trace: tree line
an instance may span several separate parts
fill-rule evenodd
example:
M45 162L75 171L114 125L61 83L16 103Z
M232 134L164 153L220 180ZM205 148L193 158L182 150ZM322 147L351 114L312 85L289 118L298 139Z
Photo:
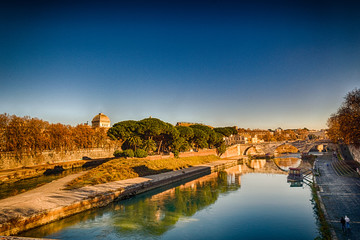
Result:
M75 127L58 123L54 124L35 118L31 118L27 116L23 117L19 117L14 115L10 115L6 114L0 114L0 152L12 152L20 155L25 153L27 154L36 155L46 150L65 151L69 151L87 148L101 148L109 146L111 143L105 129L99 128L96 129L86 125L80 124Z
M336 113L332 114L329 118L327 123L329 128L328 131L328 135L331 140L335 142L341 141L347 144L353 144L360 147L360 89L355 88L355 89L351 91L344 97L344 101L338 109Z
M189 126L175 126L155 118L147 118L139 121L131 120L119 122L108 130L108 135L111 139L121 141L123 150L131 149L136 152L139 148L149 153L172 152L176 157L181 152L188 151L191 149L217 148L219 155L220 155L226 151L225 143L222 137L237 133L236 129L231 127L221 128L213 128L200 124L196 124Z

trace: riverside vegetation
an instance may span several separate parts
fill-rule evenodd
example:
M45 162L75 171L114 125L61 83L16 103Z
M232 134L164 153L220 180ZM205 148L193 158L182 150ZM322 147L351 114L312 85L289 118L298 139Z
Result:
M360 123L360 89L355 89L350 92L345 96L345 100L334 115L333 113L328 120L328 128L329 126L328 134L329 138L335 142L341 141L347 144L353 144L359 147L360 145L360 127L359 129Z
M119 122L109 129L107 133L110 138L120 143L122 150L117 150L113 153L115 157L123 157L119 159L115 159L103 164L69 183L67 188L78 188L87 185L92 185L121 180L172 171L217 160L220 158L214 156L203 156L179 158L179 151L187 151L191 149L216 148L219 156L226 151L225 143L222 137L237 133L236 129L232 127L220 128L213 129L207 126L199 124L195 124L188 127L184 126L175 126L155 118L148 118L138 121L131 120ZM159 154L160 152L165 153L172 152L176 158L171 158L154 160L142 159L149 154Z
M16 191L6 191L5 197L29 190L61 176L42 177L43 173L48 169L58 165L65 169L69 168L80 167L87 162L83 160L78 164L71 163L43 164L41 156L44 151L64 152L95 148L113 148L117 149L114 153L114 157L137 158L125 161L117 159L101 167L102 174L95 178L91 178L91 184L113 181L167 171L203 163L208 161L189 159L187 163L179 164L182 160L172 158L156 161L162 169L149 167L145 169L139 166L147 160L139 160L149 155L173 153L177 157L180 151L187 151L191 149L216 148L219 155L226 151L226 147L223 138L237 133L236 128L230 127L212 128L198 123L190 127L172 125L155 118L149 118L138 121L124 121L116 123L109 131L103 128L93 128L87 125L80 124L74 127L61 124L52 124L36 118L12 116L6 114L0 114L0 160L9 154L14 157L11 161L18 161L29 155L35 157L34 166L24 166L18 169L3 170L0 180L1 187L16 189ZM44 180L40 183L32 184L40 178ZM121 162L121 170L117 166L111 167ZM116 172L110 169L117 169Z
M118 152L119 156L123 154L132 156L132 152L136 153L139 148L149 154L156 154L173 152L176 158L180 152L184 152L193 149L216 148L220 156L222 154L227 150L223 138L238 133L235 127L216 128L212 128L208 126L200 124L195 124L188 126L178 126L174 127L172 124L164 122L155 118L147 118L139 121L130 120L119 122L109 129L107 133L111 139L117 141L121 144L121 149L125 151L122 153ZM144 155L144 152L138 152L138 154ZM133 151L124 152L129 149Z
M222 137L237 133L234 127L214 128L199 124L195 124L188 127L182 126L175 126L155 118L147 118L139 121L130 120L119 122L109 129L107 133L111 139L120 143L121 149L115 151L113 156L122 158L112 160L101 165L69 183L68 188L77 188L88 185L94 185L108 182L121 180L171 171L218 160L218 156L203 156L179 158L179 152L183 151L187 151L191 149L216 148L219 156L226 151L225 143ZM149 154L169 153L170 152L174 153L175 158L153 160L143 159Z
M311 186L312 196L312 200L313 207L315 214L317 217L317 222L319 230L319 232L321 235L321 237L318 237L314 239L317 240L321 240L319 239L326 240L331 240L331 234L329 224L326 219L325 214L322 208L321 209L321 205L317 191L319 191L318 187L314 182Z
M147 118L139 121L129 120L116 123L113 127L108 130L104 128L93 128L84 124L80 124L75 127L58 123L54 124L36 118L24 117L19 117L14 115L0 114L0 160L7 157L13 157L10 161L17 162L27 156L35 157L36 161L29 165L37 165L46 163L42 160L42 155L44 151L53 151L59 153L95 148L112 149L118 149L119 156L132 157L131 151L121 152L129 149L133 151L134 155L140 157L145 157L148 153L149 155L173 152L176 157L180 153L192 149L217 148L219 156L227 150L223 138L238 133L235 127L225 127L213 128L200 124L194 124L189 127L181 126L175 126L155 118Z
M207 163L219 160L219 157L212 155L207 156L202 156L178 158L172 158L153 160L134 158L129 159L123 158L114 159L103 164L91 170L85 174L75 179L69 183L67 188L70 189L79 188L88 185L94 185L109 182L144 176L162 173L189 167L196 165Z
M12 116L6 114L0 114L0 154L11 153L15 154L17 158L21 158L24 155L30 155L34 156L41 155L42 152L52 150L58 152L74 151L75 150L89 148L105 148L110 146L116 142L110 142L105 129L101 128L92 128L84 124L80 124L74 127L58 123L54 124L36 118Z

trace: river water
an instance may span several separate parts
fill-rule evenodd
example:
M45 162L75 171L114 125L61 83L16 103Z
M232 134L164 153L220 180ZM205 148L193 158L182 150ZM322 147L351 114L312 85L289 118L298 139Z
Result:
M294 165L295 160L290 160L287 165L283 157L277 164L276 160L253 160L219 173L214 173L195 179L151 191L126 200L116 202L104 208L89 211L25 232L22 236L62 239L207 239L295 239L313 239L318 236L316 220L311 201L311 189L305 183L300 187L290 187L290 183L287 183L287 174L281 170Z

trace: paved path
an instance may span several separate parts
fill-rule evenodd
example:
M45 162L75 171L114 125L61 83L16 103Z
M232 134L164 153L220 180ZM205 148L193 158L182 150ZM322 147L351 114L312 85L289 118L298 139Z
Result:
M337 175L334 169L332 168L331 163L333 157L330 153L326 155L319 156L316 161L316 165L320 172L320 176L316 177L316 181L320 187L320 195L326 210L328 219L339 240L343 240L352 239L350 240L360 239L360 179L342 176ZM348 233L343 233L340 222L340 218L346 214L350 219L351 231Z
M55 180L42 186L14 196L0 200L0 224L4 222L8 219L13 215L27 215L37 211L46 209L50 209L57 206L61 199L61 194L67 183L81 175L86 173L88 171L84 171L79 173L73 174L57 180Z

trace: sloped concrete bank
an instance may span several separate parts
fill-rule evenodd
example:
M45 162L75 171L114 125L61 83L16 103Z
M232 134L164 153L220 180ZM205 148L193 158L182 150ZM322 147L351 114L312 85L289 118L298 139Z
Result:
M33 192L31 191L9 198L0 201L0 235L15 235L21 232L85 211L93 208L102 207L107 205L115 200L123 199L166 185L189 178L228 168L237 165L238 160L223 160L214 162L184 169L165 173L113 182L71 190L65 190L61 188L53 190L45 191L38 189Z
M44 238L31 238L25 237L9 236L0 236L0 240L45 240ZM49 239L47 238L46 240L56 240L54 239Z

